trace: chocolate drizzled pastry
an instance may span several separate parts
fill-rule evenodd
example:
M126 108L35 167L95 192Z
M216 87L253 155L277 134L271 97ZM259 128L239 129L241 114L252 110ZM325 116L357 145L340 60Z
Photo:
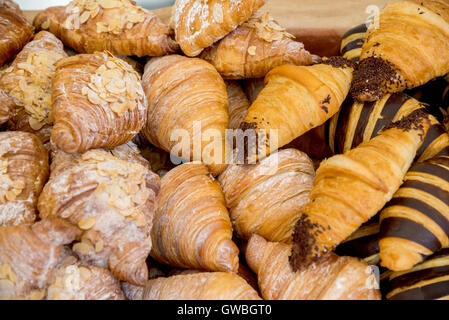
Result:
M344 58L340 56L335 56L331 57L323 57L318 63L322 64L331 65L332 67L339 68L355 68L356 64L355 62Z
M407 87L405 79L400 75L396 67L388 61L377 57L368 57L368 58L361 60L355 69L350 94L356 100L362 102L379 100L382 96L388 92L400 91L398 89Z
M384 131L393 128L395 128L403 130L403 131L418 130L422 131L424 134L424 129L422 123L423 118L428 120L426 121L430 121L429 118L429 114L425 111L424 107L423 109L419 109L412 112L409 116L405 117L398 121L392 123L386 126L383 130Z

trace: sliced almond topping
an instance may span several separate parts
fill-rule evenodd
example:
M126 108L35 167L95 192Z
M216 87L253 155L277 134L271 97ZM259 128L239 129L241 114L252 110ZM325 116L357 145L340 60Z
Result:
M103 250L104 246L104 244L102 240L100 239L95 245L95 251L97 252L101 252Z
M50 26L50 19L45 20L41 25L41 28L44 29L48 29Z
M253 56L256 54L256 46L250 46L248 49L248 53Z
M96 219L92 217L90 218L84 219L79 222L78 225L82 230L87 230L92 228L95 224Z
M89 279L91 275L91 271L87 268L83 266L80 266L79 269L80 274L82 279L84 280L82 281L87 281Z
M82 254L86 254L89 250L90 248L88 244L84 242L80 242L73 245L73 250L81 253Z
M41 129L44 125L44 123L40 122L34 118L33 117L29 117L29 121L28 121L30 126L33 130L37 130L36 131Z
M7 191L6 193L6 197L8 201L13 201L17 198L16 197L15 193L11 191Z
M42 291L35 291L30 294L29 297L30 300L42 300L44 298L45 294L45 290L40 290Z

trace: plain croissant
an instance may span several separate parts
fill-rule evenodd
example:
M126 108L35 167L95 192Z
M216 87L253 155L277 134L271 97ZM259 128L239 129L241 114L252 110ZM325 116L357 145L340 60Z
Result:
M131 161L115 156L113 152L98 149L89 151L81 155L65 155L55 156L52 165L54 170L39 199L38 206L41 218L52 217L61 217L78 227L83 232L78 242L73 245L73 250L80 258L82 263L87 263L104 268L109 268L116 278L137 285L144 285L148 277L148 271L145 261L151 249L151 238L150 233L155 207L155 199L159 189L159 177L139 162Z
M258 235L253 235L250 240L246 249L246 259L251 269L257 274L259 287L263 298L267 300L380 300L381 297L373 271L367 264L358 259L350 257L339 257L332 253L316 262L307 268L297 272L292 271L288 261L291 248L288 244L267 241Z
M204 273L183 274L165 278L161 277L155 279L149 280L143 294L143 300L261 300L256 291L242 278L235 273L215 272L202 272Z
M309 65L313 63L312 55L305 49L303 43L292 40L293 36L289 34L270 17L269 12L262 15L255 16L222 39L203 51L200 57L213 64L221 75L226 79L260 78L265 76L269 71L275 67L286 64L297 65Z
M54 271L62 256L63 245L71 243L79 233L78 229L61 219L45 219L30 226L25 225L5 227L0 227L0 299L4 300L15 299L28 299L35 300L44 298L46 293L46 289L50 282Z
M116 55L131 56L160 56L177 51L179 47L171 37L169 28L152 12L135 5L134 1L128 0L74 0L65 6L50 7L36 15L33 23L36 28L42 30L47 30L54 34L68 46L81 53L92 53L99 51L107 50Z
M372 101L380 99L384 94L398 92L419 86L437 77L446 75L449 71L449 3L444 0L409 0L405 1L393 1L384 8L379 17L378 26L373 21L368 29L366 39L362 49L359 65L355 73L351 93L354 99L361 101Z
M37 213L36 207L38 198L49 174L48 156L47 152L39 138L33 134L19 131L13 132L0 132L0 226L7 226L23 224L30 224L35 221Z
M140 131L146 120L147 104L138 73L127 62L113 56L109 52L90 54L82 54L66 58L58 61L54 78L52 94L54 125L50 140L59 148L68 153L84 152L90 149L99 148L111 148L128 142Z
M271 241L289 242L295 223L301 215L301 210L308 201L314 175L313 163L306 154L294 149L285 149L273 154L254 165L230 165L219 177L236 235L247 240L253 234L257 234Z
M228 127L229 122L227 93L225 83L213 66L203 60L196 58L189 58L178 55L171 55L163 57L151 59L145 67L142 83L148 100L148 119L143 131L144 136L154 145L187 161L192 160L202 161L209 165L214 176L225 170L225 131ZM190 154L184 154L184 150L175 150L181 144L183 148L186 143ZM207 136L207 132L212 130L215 135L212 143ZM214 147L214 152L220 152L221 156L210 151L210 146ZM186 133L189 141L184 141ZM179 144L179 135L183 139ZM221 135L216 137L215 133Z
M239 264L238 254L239 250L232 240L232 229L223 194L218 182L214 180L206 166L202 164L186 163L171 170L161 179L161 190L157 199L157 209L151 234L153 244L151 255L154 259L162 263L177 267L215 271L237 271Z
M351 62L339 57L323 60L323 63L310 66L296 66L286 65L275 68L269 72L265 78L265 86L249 109L244 121L241 125L242 130L255 130L258 140L266 139L265 144L268 153L287 144L311 129L322 124L339 110L349 90L353 70ZM249 145L247 149L249 164L260 151L257 147L262 143L259 141L257 146ZM271 130L277 130L277 145L271 144Z
M34 30L33 26L27 20L19 6L14 1L8 0L4 0L0 2L0 66L2 66L16 55L31 38L33 36Z
M297 221L293 236L293 249L290 261L294 269L302 265L306 266L334 248L378 212L392 197L401 184L430 125L427 113L417 110L407 117L393 124L376 137L341 155L334 156L322 162L317 170L313 188L310 195L310 201L303 210L304 215Z
M11 107L10 113L11 115L7 125L8 130L34 132L42 141L45 144L49 142L52 123L52 81L55 71L56 62L68 56L64 50L63 43L52 34L48 32L42 31L35 35L32 41L28 43L16 57L9 67L5 69L0 78L0 87L10 95L16 99L17 103Z
M265 2L265 0L247 0L243 1L223 0L176 0L174 7L173 26L175 33L176 40L185 54L192 57L200 54L202 50L225 36L230 32L249 19Z

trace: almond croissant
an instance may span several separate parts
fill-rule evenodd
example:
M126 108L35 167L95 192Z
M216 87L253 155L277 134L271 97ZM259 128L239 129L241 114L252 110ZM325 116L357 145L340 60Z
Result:
M373 271L367 264L358 259L350 257L339 257L332 253L316 262L312 265L298 272L292 272L288 259L290 252L290 245L282 243L270 242L257 235L252 235L246 250L246 259L252 270L257 274L259 287L263 298L269 300L380 300L381 297Z
M34 20L34 26L39 29L48 30L62 40L64 44L81 53L92 53L99 51L107 50L115 55L134 56L160 56L178 51L178 46L170 36L170 30L156 15L147 10L135 5L134 1L128 0L74 0L65 6L50 7L38 14Z
M301 210L308 201L314 175L314 169L313 164L306 154L294 149L285 149L273 154L254 165L229 165L225 171L218 177L224 193L227 206L230 211L231 219L237 236L248 240L252 234L258 234L271 241L287 242L291 240L291 236L295 223L301 215Z
M26 45L23 49L16 57L10 66L2 74L0 78L0 87L20 102L11 110L12 115L9 120L7 126L9 130L18 130L34 133L41 139L44 144L48 143L50 139L51 127L53 122L52 115L52 81L55 71L55 66L56 62L63 58L67 57L62 42L49 32L42 31L35 35L34 39Z
M0 227L0 299L43 299L46 293L46 289L50 282L54 271L62 255L63 245L71 243L79 233L78 229L61 219L46 219L36 223L31 226Z
M317 170L313 188L310 195L310 201L303 210L304 215L297 221L293 236L293 249L290 261L295 270L302 265L306 266L321 256L332 250L378 212L392 197L401 184L430 125L427 113L417 110L407 117L391 125L378 136L341 155L334 156L322 162Z
M225 36L230 32L249 19L265 2L265 0L186 0L176 0L174 9L173 24L175 32L176 40L185 54L192 57L200 54L202 50Z
M200 273L187 274L172 276L167 278L161 277L155 279L149 280L143 294L143 300L261 300L256 291L242 278L234 273L216 272L204 272Z
M256 78L264 77L269 71L275 67L286 64L297 65L310 65L313 61L312 55L304 49L304 45L300 42L292 40L293 36L289 34L270 17L269 13L259 16L255 16L241 26L219 41L203 51L200 57L213 64L221 75L226 79L233 79Z
M68 153L84 152L90 149L99 148L109 148L124 144L132 139L141 129L145 123L146 119L147 102L137 73L127 62L113 56L109 52L90 54L82 54L60 60L57 64L53 84L53 107L54 125L50 140L59 148Z
M215 176L225 170L225 131L228 127L229 122L227 93L225 83L213 66L203 60L196 58L189 58L178 55L171 55L163 57L151 59L145 67L142 83L148 100L148 118L147 123L143 130L143 134L152 144L185 160L195 160L202 161L210 166L212 172ZM208 132L213 136L213 142L209 141ZM185 145L190 153L185 155ZM211 146L214 151L220 154L211 153ZM180 145L183 150L177 150ZM181 138L181 144L177 141Z
M213 179L205 164L187 163L170 170L161 180L161 190L157 199L157 209L151 234L153 244L151 255L154 259L162 263L177 267L218 271L237 271L239 264L238 254L239 250L232 240L232 229L224 198L219 183Z
M34 32L34 28L28 21L19 7L14 1L8 0L2 0L0 3L0 66L2 66L16 55L30 39Z
M323 63L310 66L294 66L288 65L277 67L270 71L265 78L265 86L250 107L244 121L241 125L242 130L254 129L258 140L257 145L248 144L247 157L250 164L257 156L264 156L263 151L258 149L261 144L266 146L267 154L285 145L313 128L322 124L339 110L349 90L353 70L352 63L340 57L334 57L323 61ZM277 134L277 141L275 141L272 130Z
M47 152L39 138L33 134L18 131L16 132L0 132L0 226L7 226L23 224L30 224L35 221L37 212L36 207L39 195L45 183L49 173L48 158Z
M69 159L62 156L56 156L52 165L55 170L40 196L38 206L41 218L52 217L61 217L75 225L83 232L79 241L73 247L74 252L81 258L81 262L104 268L109 268L118 279L138 285L144 285L148 277L148 271L145 261L151 249L151 240L150 233L155 207L154 202L159 189L159 178L146 167L137 162L123 160L104 150L92 150L78 156L68 155ZM57 161L61 161L60 166L53 164Z
M384 8L379 17L378 26L373 21L368 29L366 39L362 49L360 64L355 73L351 93L354 99L361 101L372 101L380 99L386 93L400 92L407 88L413 88L424 84L430 80L449 73L449 2L445 0L408 0L406 1L393 1Z

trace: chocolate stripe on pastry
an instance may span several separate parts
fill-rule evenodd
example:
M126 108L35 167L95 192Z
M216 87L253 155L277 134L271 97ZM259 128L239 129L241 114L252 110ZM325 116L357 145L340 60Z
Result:
M353 28L352 28L345 33L342 38L344 39L353 34L366 32L367 31L367 27L366 24L362 24L357 26Z
M444 257L449 256L449 248L444 248L446 249L443 249L437 252L428 258L429 260L432 259L440 258Z
M438 123L439 124L432 125L429 129L423 142L421 146L417 152L419 155L423 153L429 146L432 142L443 134L447 134L446 130L442 125Z
M434 164L439 164L444 166L448 168L449 168L449 157L441 156L442 157L438 156L439 157L435 157L427 161Z
M341 52L344 57L344 54L354 49L358 49L359 48L361 49L364 43L364 39L361 39L359 38L352 41L345 45L345 47L341 49Z
M336 150L333 150L335 154L342 153L344 150L344 145L346 138L346 133L349 120L349 117L352 109L351 102L349 101L344 103L340 110L336 126L334 138L335 139L334 148Z
M356 147L361 143L363 142L363 136L371 114L373 112L375 103L371 102L372 103L367 103L363 105L360 117L355 130L351 148L355 148Z
M377 233L351 240L343 243L338 246L335 251L338 255L345 256L351 256L360 258L364 258L369 257L378 253L379 252L378 237L378 233Z
M420 200L412 198L407 198L397 197L399 198L394 198L388 203L388 207L397 205L405 207L416 210L422 213L435 222L446 234L449 238L449 220L437 210L426 203ZM414 236L419 236L418 234Z
M444 266L434 267L406 273L391 280L391 289L393 290L398 288L409 287L414 285L422 281L431 280L431 279L447 275L449 275L449 264Z
M390 217L382 220L381 224L380 235L379 233L380 238L388 238L386 237L400 238L415 242L419 244L433 252L434 252L441 248L441 244L438 238L437 238L429 231L422 225L411 220L406 218L398 217Z
M431 300L440 298L449 295L449 281L445 281L441 282L437 282L425 286L412 289L404 291L388 298L391 300Z
M413 166L408 172L416 172L425 173L437 177L446 181L449 181L449 170L439 165L427 162L422 163L418 163ZM418 184L420 187L420 189L430 193L440 199L449 199L449 193L443 190L432 185L427 185ZM409 180L403 185L405 188L405 184L409 184L411 188L419 181L415 181Z

